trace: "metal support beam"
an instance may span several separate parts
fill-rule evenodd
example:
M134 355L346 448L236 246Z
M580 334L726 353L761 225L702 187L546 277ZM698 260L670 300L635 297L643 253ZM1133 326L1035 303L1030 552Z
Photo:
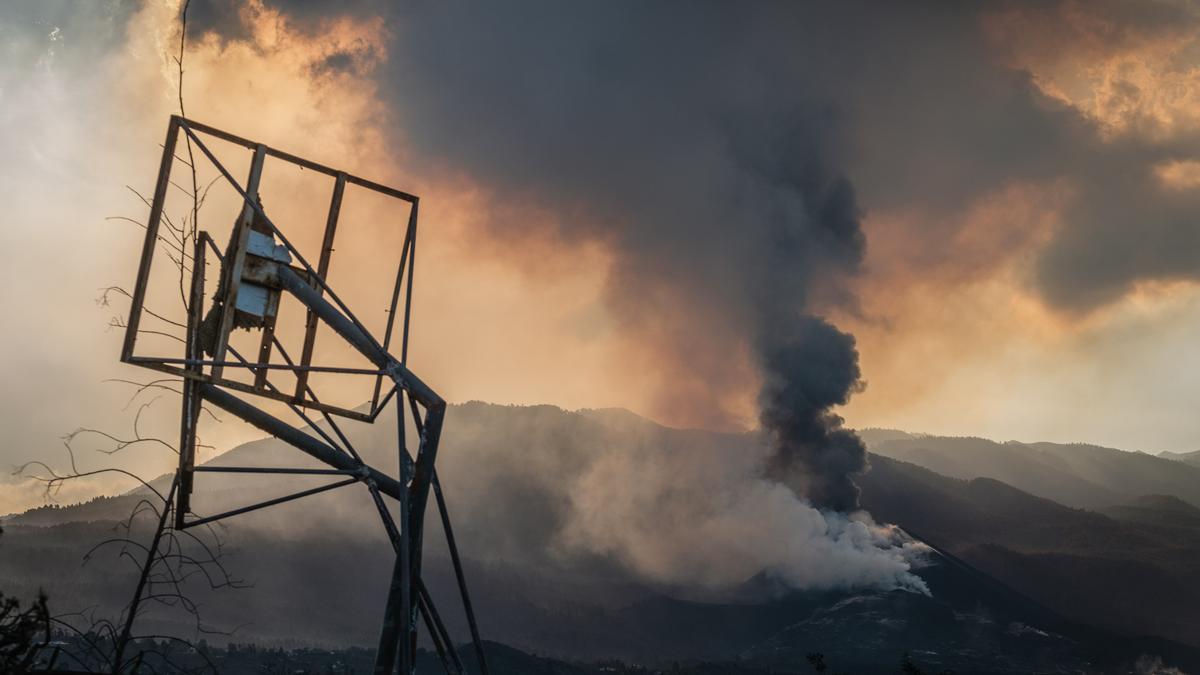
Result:
M400 675L410 675L412 668L411 652L407 647L407 627L412 619L411 612L410 587L407 570L409 566L408 556L403 554L408 548L402 546L401 552L397 554L390 584L374 671L375 675L392 675L398 663Z
M332 469L289 468L269 467L236 467L214 466L200 466L193 470L197 472L222 473L246 473L271 474L318 475L358 475L361 471L355 470Z
M445 406L444 400L414 374L389 355L369 334L363 332L349 319L317 292L290 268L280 266L278 277L282 287L291 293L375 365L381 369L388 370L399 386L408 392L426 407Z
M397 550L385 611L375 669L376 675L391 674L394 664L398 661L401 675L408 675L412 672L415 649L410 636L415 634L415 625L412 602L413 588L412 564L413 536L411 525L411 499L410 489L406 489L400 501L400 522L403 529L399 538L394 542ZM405 454L404 415L401 398L397 398L398 445ZM412 476L408 463L400 461L401 483L408 486Z
M135 282L122 350L121 361L128 362L132 358L147 289L154 250L158 243L160 223L168 189L170 185L170 176L181 119L172 115L168 128L163 150L158 177L146 226L147 231L141 255L137 277Z
M317 270L318 276L323 279L327 277L333 250L333 246L346 180L345 173L339 173L336 179L326 224ZM310 309L307 314L305 332L300 361L300 365L309 365L313 354L317 327L317 317ZM295 394L298 399L304 398L307 382L307 372L298 372Z
M236 300L241 281L248 240L256 209L261 210L261 206L257 205L257 194L267 148L260 143L255 149L245 190L247 197L240 217L232 234L235 244L233 260L225 261L222 281L225 292L217 341L213 351L214 361L219 362L224 360L229 335L232 328L236 312ZM214 364L211 375L215 379L221 377L222 366Z
M187 522L184 527L193 527L272 506L284 503L359 482L362 476L358 476L334 483L310 489L236 509L215 515Z
M408 344L409 322L411 316L413 271L415 264L415 244L418 204L414 202L411 207L408 225L402 247L401 258L388 312L389 319L385 331L383 346L384 351L389 350L396 321L396 313L402 288L406 284L402 337L401 364L406 364ZM378 402L383 378L377 376L372 398L372 410L379 410L382 406ZM404 283L407 268L407 284Z
M460 593L473 644L479 664L481 675L489 675L486 657L483 651L481 639L467 585L463 568L440 483L435 471L432 484L451 559Z
M287 405L290 410L299 417L331 447L340 451L344 451L332 437L327 433L299 407L295 404L289 402ZM282 394L273 384L267 381L264 391L272 393ZM230 351L241 363L246 361L237 351L230 347ZM356 460L361 461L361 459L356 453L347 453L352 455Z
M392 360L379 344L338 309L331 304L303 278L290 268L281 265L278 270L278 280L282 288L290 292L311 311L367 358L370 362L382 370L387 369Z
M243 360L227 361L220 361L198 358L162 358L144 359L135 356L131 359L132 363L140 365L161 364L179 364L187 366L207 366L215 368L237 367L255 370L263 369L274 370L284 370L294 372L319 372L358 375L372 375L387 374L386 370L329 366L301 366L293 364L277 364L255 363ZM290 400L289 396L282 400Z
M199 390L203 399L258 428L303 451L336 469L355 470L365 470L364 478L369 478L375 481L381 492L399 501L408 492L399 481L325 444L319 440L232 395L210 384L201 384Z
M197 430L202 401L197 390L198 383L195 376L202 375L202 365L188 365L187 370L194 376L182 378L182 402L178 476L179 486L175 511L175 528L182 528L186 514L190 509L190 500L193 484L193 472L197 440ZM205 246L204 237L198 237L194 243L193 270L186 327L185 354L188 359L194 359L200 354L199 329L202 318L205 271Z
M420 578L420 555L423 541L424 519L433 472L445 411L445 405L428 408L421 440L420 449L417 455L410 491L409 535L413 545L413 578Z
M462 664L456 652L450 635L438 612L427 587L422 580L418 579L416 585L419 607L436 645L445 645L443 650L440 646L438 650L444 666L449 673L451 664L457 674L461 675L464 671Z
M460 675L465 671L455 650L449 633L441 619L432 598L422 580L417 580L417 588L418 608L429 632L445 671L450 674L452 668ZM402 538L389 511L380 496L377 487L368 480L368 487L395 552L398 556L403 545ZM405 451L402 461L411 465L411 460ZM386 663L381 662L378 667L382 669L390 668ZM384 634L380 639L395 639L390 635Z
M193 120L189 119L185 121L191 129L249 149L253 149L260 144L255 142ZM330 167L272 148L267 148L267 154L278 159L330 176L336 176L341 172ZM405 201L412 202L417 201L417 196L356 176L347 174L347 182L362 187ZM172 116L172 122L181 120L176 116Z
M275 339L275 328L277 320L277 316L269 316L264 321L257 358L257 362L261 364L269 364L273 343ZM254 388L266 388L269 384L268 377L269 369L265 368L259 368L255 370Z
M294 403L305 408L328 412L347 418L370 423L375 419L371 415L343 409L336 406L310 401L298 402L289 394L283 394L263 389L255 389L252 385L223 379L216 383L209 376L200 376L199 381L214 384L218 384L222 387L233 390L243 392L286 403ZM183 369L156 359L143 359L139 357L132 357L130 363L153 370L185 378L193 377L191 373ZM225 364L229 365L242 365L240 364Z

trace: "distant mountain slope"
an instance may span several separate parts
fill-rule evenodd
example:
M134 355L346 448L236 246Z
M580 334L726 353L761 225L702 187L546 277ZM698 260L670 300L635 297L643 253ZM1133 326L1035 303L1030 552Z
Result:
M1083 444L997 442L981 438L924 436L873 430L863 433L872 452L921 466L950 477L968 479L984 477L1002 481L1032 494L1075 507L1095 509L1125 503L1145 494L1171 495L1200 507L1200 466L1141 453Z
M1200 509L1175 497L1167 495L1145 495L1128 504L1116 505L1102 509L1103 513L1117 520L1133 523L1151 532L1162 532L1165 537L1176 537L1179 530L1185 530L1200 535Z
M740 457L760 441L754 435L668 429L618 409L570 413L550 406L518 407L472 403L451 408L442 469L485 636L535 653L577 658L616 656L647 662L666 659L738 659L805 672L804 654L823 650L834 668L858 673L894 672L900 650L912 650L922 663L974 673L1125 671L1140 653L1163 656L1171 664L1200 670L1200 654L1193 648L1139 634L1153 634L1198 644L1196 508L1169 495L1119 500L1103 513L1077 510L993 479L958 480L912 464L874 455L872 471L861 479L864 505L881 521L897 523L989 575L985 577L940 558L921 572L934 594L845 590L783 594L765 602L706 601L638 580L613 556L574 558L568 567L544 538L561 507L541 485L569 467L633 448L648 461L662 451ZM254 585L253 589L202 595L207 625L230 627L245 623L235 639L287 644L373 643L392 558L368 496L352 489L229 520L225 530L231 569ZM120 607L128 592L129 566L114 555L98 556L81 568L81 556L127 514L137 497L124 495L73 507L38 509L5 521L6 537L0 548L0 589L25 597L43 585L60 608ZM208 513L313 485L320 477L205 476L197 484L196 508ZM215 460L215 464L305 466L304 456L270 438L238 447ZM460 614L453 609L450 575L437 536L431 538L426 579L456 635L466 635ZM386 425L347 431L363 453L384 467L395 464L394 429ZM502 492L483 480L480 462L501 462ZM174 633L189 629L176 618L158 614L146 626ZM920 438L891 434L886 442L916 441Z
M1068 617L1131 635L1150 633L1200 645L1200 577L1196 573L1200 552L1200 533L1194 508L1175 498L1147 497L1105 513L1078 510L1024 492L993 479L979 478L967 481L947 477L913 464L875 456L872 471L862 478L863 505L880 519L901 525L918 537L951 552L1007 584Z
M1195 466L1200 466L1200 450L1195 451L1179 453L1167 451L1160 452L1157 456L1164 459L1183 462Z

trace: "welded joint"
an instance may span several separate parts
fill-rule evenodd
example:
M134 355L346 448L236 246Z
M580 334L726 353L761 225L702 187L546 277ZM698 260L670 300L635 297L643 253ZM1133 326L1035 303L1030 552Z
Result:
M446 404L445 400L426 384L419 379L410 369L389 355L388 362L382 370L396 383L397 387L414 397L428 410L435 410L444 411Z

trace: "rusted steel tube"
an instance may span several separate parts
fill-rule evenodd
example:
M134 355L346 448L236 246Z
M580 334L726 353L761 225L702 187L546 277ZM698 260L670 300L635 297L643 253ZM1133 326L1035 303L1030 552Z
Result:
M398 501L406 491L399 481L334 449L317 439L232 395L210 384L200 384L200 395L211 403L337 469L363 472L365 477L374 480L380 491Z
M325 322L376 366L392 372L394 378L422 404L429 408L445 406L444 400L419 378L392 357L369 335L360 330L343 314L294 271L286 266L279 266L278 279L282 288L288 291Z

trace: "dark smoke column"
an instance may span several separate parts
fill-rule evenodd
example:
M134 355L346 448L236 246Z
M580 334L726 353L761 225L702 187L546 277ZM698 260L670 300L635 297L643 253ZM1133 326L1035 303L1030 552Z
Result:
M865 446L853 431L842 428L842 418L829 410L831 406L847 404L850 395L862 388L854 338L819 318L802 315L776 334L765 337L759 351L765 378L759 396L760 420L773 446L773 453L768 470L771 476L787 485L818 508L852 512L858 507L859 489L853 480L854 475L864 472L868 467Z
M793 128L787 153L773 162L751 161L761 179L792 198L782 200L789 208L773 209L759 223L768 235L761 259L752 346L763 379L758 399L760 422L773 448L767 473L819 508L846 512L858 509L859 491L853 477L867 470L866 447L854 432L842 427L843 419L831 411L863 388L854 337L813 314L810 297L815 287L843 288L844 280L858 271L866 251L855 190L821 145L821 125L807 124Z
M751 9L726 3L587 3L519 2L496 6L451 1L404 4L380 84L400 122L400 144L425 176L433 166L468 174L497 200L485 226L498 242L550 234L566 242L600 242L614 259L605 300L621 332L654 357L663 409L687 409L691 418L726 427L737 420L738 404L719 383L748 380L729 366L748 350L761 373L761 422L775 448L770 474L822 509L853 510L858 504L853 477L867 468L862 444L831 411L860 387L854 340L815 316L853 304L848 279L860 270L865 247L857 198L846 168L857 150L854 120L841 100L847 78L826 68L855 61L856 53L827 53L822 42L795 38L812 34L828 10L810 3L756 4ZM529 203L557 216L551 226L520 216Z

